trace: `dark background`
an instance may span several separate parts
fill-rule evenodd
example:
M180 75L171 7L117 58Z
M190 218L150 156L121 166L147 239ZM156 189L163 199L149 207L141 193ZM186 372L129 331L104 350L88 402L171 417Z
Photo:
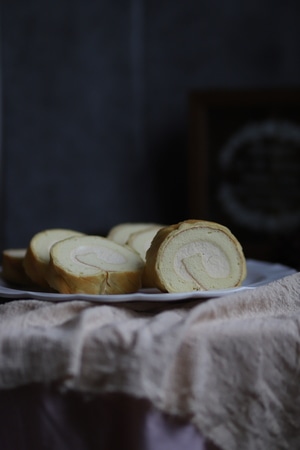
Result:
M32 235L44 228L67 227L90 233L106 233L113 225L125 221L144 221L172 223L189 217L187 180L188 138L188 95L191 90L300 86L300 1L282 1L196 0L184 2L169 0L72 0L27 0L3 0L1 12L2 143L1 173L2 179L2 247L26 246Z

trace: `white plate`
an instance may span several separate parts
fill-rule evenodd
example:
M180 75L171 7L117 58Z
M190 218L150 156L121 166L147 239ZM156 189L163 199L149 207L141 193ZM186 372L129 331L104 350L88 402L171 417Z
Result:
M83 300L98 303L110 303L152 302L171 302L184 300L205 299L220 297L233 293L251 289L267 284L273 281L295 273L296 270L283 265L253 260L247 260L247 276L242 286L235 288L222 290L196 291L180 293L163 293L158 290L152 289L143 289L135 293L123 295L97 295L75 294L63 294L34 291L23 289L17 289L8 284L0 277L0 298L7 299L34 299L55 302L62 302L74 300Z

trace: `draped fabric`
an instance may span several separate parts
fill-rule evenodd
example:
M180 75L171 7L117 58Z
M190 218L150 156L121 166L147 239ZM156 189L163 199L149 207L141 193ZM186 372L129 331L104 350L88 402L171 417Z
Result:
M300 272L262 287L199 303L195 302L179 303L165 309L137 308L137 305L99 305L81 301L57 303L27 299L4 302L0 305L0 390L6 391L35 383L47 385L55 384L61 392L78 392L84 395L123 394L147 402L160 411L189 422L224 450L247 449L259 450L300 448L299 424L300 410L300 333Z

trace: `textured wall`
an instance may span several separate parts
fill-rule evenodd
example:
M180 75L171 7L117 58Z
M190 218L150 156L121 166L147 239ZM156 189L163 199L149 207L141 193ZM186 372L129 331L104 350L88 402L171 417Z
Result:
M4 0L2 7L3 160L2 173L4 187L3 246L23 246L35 232L48 227L65 226L88 232L104 233L116 223L129 220L169 222L180 220L188 215L186 162L187 148L188 92L194 88L298 85L300 78L300 29L298 25L300 3L296 1L238 1L195 0L188 2L176 2L169 0L102 0L97 2L90 0L55 0L43 2L36 0Z

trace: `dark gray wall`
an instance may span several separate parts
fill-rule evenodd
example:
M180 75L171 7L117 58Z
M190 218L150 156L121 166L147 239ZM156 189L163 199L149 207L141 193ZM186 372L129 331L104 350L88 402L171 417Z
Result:
M124 221L154 221L169 223L188 217L186 173L188 114L187 96L190 90L198 88L284 86L300 85L300 2L275 0L264 1L212 0L177 2L170 0L100 0L54 0L50 1L28 0L4 0L1 13L2 29L2 91L3 157L2 174L4 185L3 246L25 246L32 235L43 228L62 226L89 232L105 233L114 224Z

